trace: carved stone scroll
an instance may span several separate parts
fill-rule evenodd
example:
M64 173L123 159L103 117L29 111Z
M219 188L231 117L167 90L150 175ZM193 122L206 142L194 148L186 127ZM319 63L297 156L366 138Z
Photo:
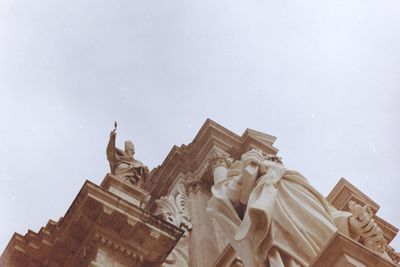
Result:
M187 211L185 207L188 197L188 192L187 188L185 184L179 183L177 186L177 194L163 197L155 201L157 205L155 215L160 217L169 222L185 230L185 232L183 236L164 263L163 266L175 266L184 267L189 266L189 246L188 248L190 231L192 227L189 216L187 215Z
M188 216L185 210L185 203L187 199L187 191L185 185L181 184L178 184L177 189L178 193L174 196L170 195L165 197L161 197L161 198L155 201L158 207L155 213L156 216L160 216L165 220L177 226L188 230L192 229L192 225Z

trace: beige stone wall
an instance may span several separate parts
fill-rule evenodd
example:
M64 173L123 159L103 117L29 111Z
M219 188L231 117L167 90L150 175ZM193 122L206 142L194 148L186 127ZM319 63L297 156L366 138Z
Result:
M212 266L222 251L223 249L222 243L228 244L222 233L216 226L212 218L206 212L207 203L211 196L210 193L200 189L189 193L189 208L192 220L193 228L191 233L190 252L190 266L195 267Z

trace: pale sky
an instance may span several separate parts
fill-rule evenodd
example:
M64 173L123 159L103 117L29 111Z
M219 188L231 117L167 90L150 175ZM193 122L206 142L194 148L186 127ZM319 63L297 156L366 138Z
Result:
M0 5L0 253L15 231L24 234L30 229L37 231L51 219L55 220L64 215L86 179L99 184L108 171L105 149L114 120L118 121L118 143L121 148L125 139L132 139L136 145L136 157L152 168L162 163L172 146L190 143L206 119L211 118L240 136L247 127L279 137L276 146L287 167L302 172L314 187L326 196L343 176L381 206L377 215L400 228L400 140L400 0L340 0L335 1L205 0L87 1L1 0ZM398 237L392 244L400 251L400 242Z

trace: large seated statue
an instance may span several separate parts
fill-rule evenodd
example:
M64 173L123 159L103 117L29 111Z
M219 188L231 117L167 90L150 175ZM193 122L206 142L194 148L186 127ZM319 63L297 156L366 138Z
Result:
M214 168L214 184L212 188L213 196L209 202L207 210L217 221L232 246L246 267L261 267L308 266L337 231L356 239L362 238L372 244L379 251L383 237L378 226L370 216L356 216L352 213L337 210L327 202L325 198L309 184L307 180L300 173L286 169L279 158L273 155L266 155L256 150L250 150L238 160L224 167L222 163L218 168ZM388 258L383 251L382 256Z
M123 151L115 146L116 134L115 130L110 133L110 137L106 152L112 174L127 184L141 187L147 179L149 172L148 167L139 161L134 158L135 150L134 144L130 141L125 141L125 147Z

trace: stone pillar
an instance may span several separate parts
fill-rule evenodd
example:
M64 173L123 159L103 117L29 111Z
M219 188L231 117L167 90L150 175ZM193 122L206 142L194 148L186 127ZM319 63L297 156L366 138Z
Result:
M189 254L191 267L196 267L213 266L216 260L228 242L214 221L214 220L206 211L208 201L211 197L210 186L205 184L200 180L189 182L189 209L191 220L193 227L191 233L190 247Z
M227 177L228 169L228 168L231 164L233 160L229 158L229 157L218 152L216 152L213 156L209 161L210 166L212 170L214 180L214 184L219 182Z

